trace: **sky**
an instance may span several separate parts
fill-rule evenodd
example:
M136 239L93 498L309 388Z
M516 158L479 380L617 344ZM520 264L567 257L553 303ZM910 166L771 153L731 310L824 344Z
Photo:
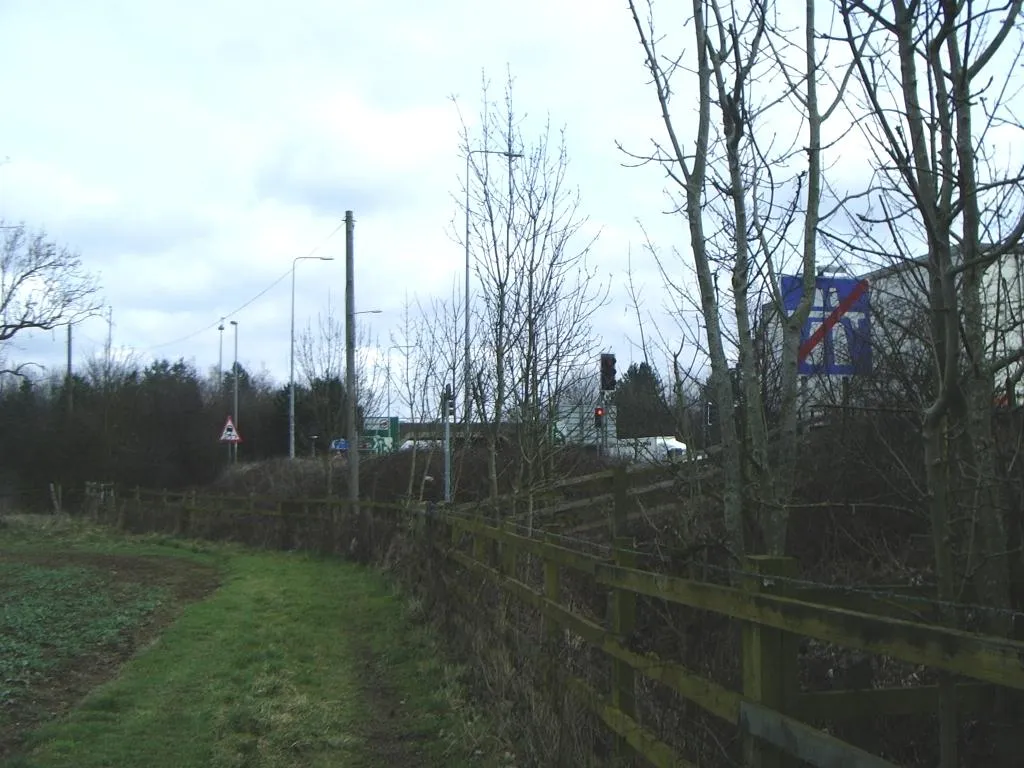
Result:
M498 93L509 70L528 135L546 119L567 129L570 183L579 187L589 233L601 233L591 259L614 290L594 322L604 349L618 354L620 372L641 353L629 349L636 336L624 286L630 258L647 306L660 312L660 280L652 260L643 253L644 231L666 246L686 234L683 220L664 215L663 174L655 168L629 168L615 141L640 148L661 131L655 95L646 84L641 50L625 3L533 0L400 2L247 0L153 1L0 0L0 79L8 106L0 137L0 217L39 228L80 253L85 266L98 275L111 316L84 320L74 331L75 365L102 352L109 331L115 353L190 360L205 372L218 364L219 320L281 280L236 314L240 363L286 382L289 360L292 259L312 253L335 261L301 261L296 272L296 324L300 331L332 303L340 310L344 299L344 211L355 212L356 311L381 310L359 318L363 333L384 346L399 327L405 298L447 295L463 278L464 254L452 228L462 226L460 113L473 122L485 73ZM8 359L64 366L65 331L20 334L3 350ZM230 361L234 342L231 325L224 335L224 359Z

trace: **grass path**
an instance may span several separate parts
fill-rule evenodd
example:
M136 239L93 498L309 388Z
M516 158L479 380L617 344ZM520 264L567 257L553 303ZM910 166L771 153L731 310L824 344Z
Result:
M9 763L11 767L86 768L224 766L450 766L495 764L472 746L483 729L459 702L458 691L425 630L408 622L383 577L354 565L296 555L235 551L223 555L224 582L218 591L202 602L194 603L151 646L131 661L117 678L97 688L64 719L43 727L30 737L28 754Z

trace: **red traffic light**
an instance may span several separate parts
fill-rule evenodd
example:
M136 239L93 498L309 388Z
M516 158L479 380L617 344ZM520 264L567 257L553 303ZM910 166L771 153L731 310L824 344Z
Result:
M602 407L596 407L595 410L595 416L600 417L605 415L605 409Z

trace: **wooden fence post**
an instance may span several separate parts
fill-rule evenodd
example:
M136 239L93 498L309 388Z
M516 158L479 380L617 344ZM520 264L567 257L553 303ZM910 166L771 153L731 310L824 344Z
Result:
M636 594L628 590L612 589L609 594L610 630L623 646L629 647L629 638L635 629L636 617ZM612 705L636 721L635 674L633 667L624 661L613 658L611 680L612 688L611 693ZM618 567L636 568L636 554L632 550L632 539L624 537L614 539L613 560ZM633 749L624 738L618 738L616 752L620 760L628 760L635 754Z
M180 511L178 535L185 536L189 535L191 515L193 510L197 510L198 506L198 499L196 491L192 490L188 495L182 497L182 502Z
M564 728L564 707L566 691L560 681L560 666L563 662L560 651L562 647L562 629L556 621L542 615L542 667L543 683L546 689L545 696L551 708L552 715L557 717L560 733L558 741L560 754L562 741L561 729ZM554 603L561 603L561 585L560 570L558 562L545 558L542 560L545 598ZM549 532L545 537L545 542L550 545L555 545L558 540ZM561 753L556 764L561 765Z
M637 561L632 539L626 535L627 519L630 510L629 481L625 466L620 465L615 468L613 475L613 507L611 519L611 530L613 546L612 559L617 566L635 568ZM628 590L612 589L609 593L609 628L622 645L628 646L630 636L634 630L636 621L636 594ZM633 668L623 661L616 659L612 661L611 689L612 705L631 718L636 720L635 675ZM619 761L627 761L636 753L624 738L617 738L616 743L616 755Z
M506 542L502 542L499 548L500 560L500 567L501 571L505 576L513 579L518 578L518 552L516 547ZM513 532L511 526L507 520L501 521L501 529L507 533Z
M496 548L497 558L497 570L504 578L517 579L518 575L518 561L516 547L507 541L492 541L493 552ZM509 615L517 599L502 587L499 593L499 614L498 619L502 637L507 640L510 626ZM512 530L508 520L504 519L499 521L497 525L500 531L509 534Z
M790 633L748 622L743 625L742 634L743 693L748 698L783 714L791 714L797 690L797 639ZM794 578L797 572L795 559L787 557L751 556L745 560L751 575L744 579L744 588L752 592L786 593L786 585L773 581L772 577ZM746 733L743 738L744 764L753 768L791 768L797 764L796 760L777 748Z
M561 593L560 571L557 562L544 558L543 563L544 585L545 598L556 603L560 601ZM544 618L544 633L548 640L557 641L560 633L560 629L557 622ZM545 542L553 545L557 540L550 534L545 534Z
M126 526L126 522L128 514L128 500L126 497L120 504L116 506L117 514L115 525L118 530L124 530ZM136 485L133 498L136 511L141 508L140 491Z
M472 555L474 559L481 563L489 565L487 556L488 546L488 541L485 537L471 533L472 541Z

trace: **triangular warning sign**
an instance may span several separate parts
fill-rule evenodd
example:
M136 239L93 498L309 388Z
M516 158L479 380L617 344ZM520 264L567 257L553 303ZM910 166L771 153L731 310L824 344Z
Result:
M242 439L235 426L230 415L227 419L219 439L221 442L238 443L242 442Z

